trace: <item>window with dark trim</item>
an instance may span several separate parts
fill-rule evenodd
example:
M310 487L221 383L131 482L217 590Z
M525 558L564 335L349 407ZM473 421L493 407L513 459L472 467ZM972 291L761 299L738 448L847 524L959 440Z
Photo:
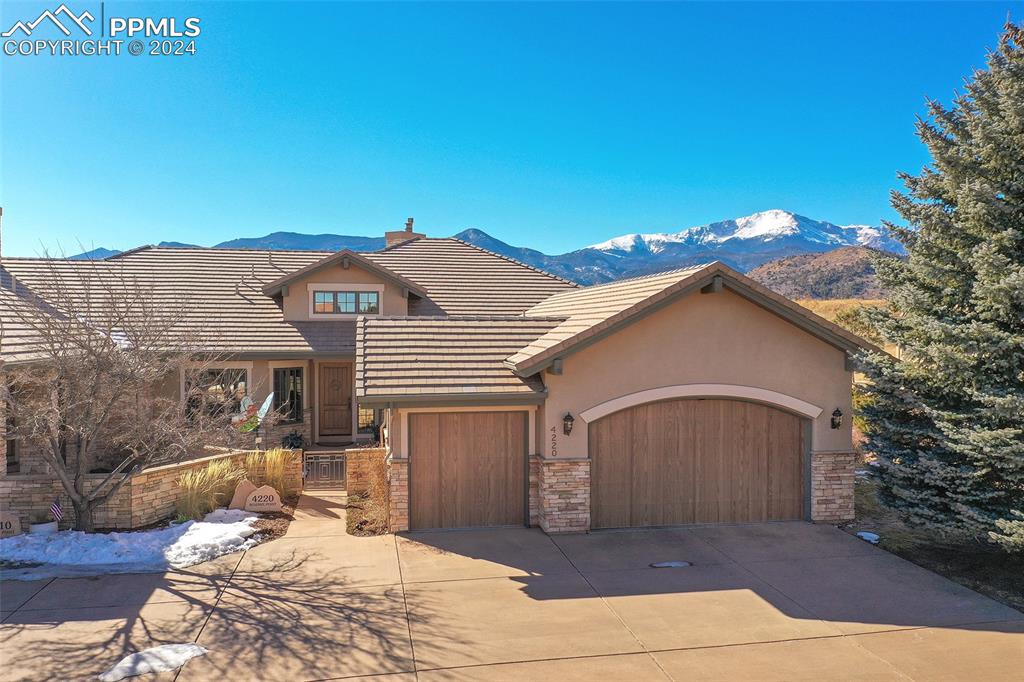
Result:
M299 366L289 368L277 368L273 370L274 409L282 418L284 422L298 423L303 421L303 369Z
M379 314L379 291L314 291L313 314Z
M379 426L381 418L382 410L371 408L365 408L360 406L358 409L358 433L364 433L375 434Z

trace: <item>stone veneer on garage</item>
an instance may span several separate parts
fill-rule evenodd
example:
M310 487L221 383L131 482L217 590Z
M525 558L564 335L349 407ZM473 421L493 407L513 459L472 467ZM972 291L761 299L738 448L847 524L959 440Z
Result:
M816 522L835 523L854 519L855 513L854 500L855 468L858 458L857 452L821 452L812 454L811 477L811 519Z
M409 495L408 460L392 458L389 465L389 481L390 493L389 506L390 526L392 532L409 531Z
M573 459L559 460L542 458L539 462L538 473L539 526L547 533L570 532L584 532L590 530L590 469L591 461L587 459Z

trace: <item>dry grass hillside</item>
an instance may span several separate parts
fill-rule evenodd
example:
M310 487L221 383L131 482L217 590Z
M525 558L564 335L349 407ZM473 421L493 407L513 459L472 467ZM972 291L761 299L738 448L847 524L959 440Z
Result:
M772 261L751 270L748 274L751 278L781 294L793 299L878 299L884 296L875 274L873 259L882 252L863 247L852 246L839 248L825 253L802 254Z
M835 323L843 325L843 314L862 306L869 307L880 307L884 305L885 301L881 299L842 298L838 299L797 299L797 303L809 309L813 312Z

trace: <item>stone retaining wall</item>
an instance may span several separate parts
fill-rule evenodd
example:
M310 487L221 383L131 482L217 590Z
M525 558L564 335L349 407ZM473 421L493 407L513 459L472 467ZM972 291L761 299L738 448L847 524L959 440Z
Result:
M346 489L349 493L366 494L370 489L374 468L377 467L386 472L387 468L386 460L388 452L382 446L373 448L353 448L345 450L346 462Z
M132 476L112 498L94 511L94 525L96 529L126 530L144 527L171 517L175 514L179 488L176 482L185 471L201 468L215 460L230 458L239 466L244 466L247 452L229 452L178 463L150 468ZM50 506L58 495L65 513L61 528L74 526L74 509L59 480L51 475L30 474L8 476L0 479L0 508L18 513L25 531L32 522L50 520ZM302 451L294 450L285 472L288 485L297 491L302 489ZM86 476L86 490L94 490L105 478L106 474L91 474ZM250 477L259 482L263 477L262 466L248 473Z
M858 459L857 452L838 452L836 453L813 453L811 467L811 519L816 522L834 523L853 519L855 515L854 499L855 469Z
M584 532L590 530L590 469L591 461L587 459L560 460L548 459L541 459L539 463L538 478L539 502L539 525L546 533L569 532Z

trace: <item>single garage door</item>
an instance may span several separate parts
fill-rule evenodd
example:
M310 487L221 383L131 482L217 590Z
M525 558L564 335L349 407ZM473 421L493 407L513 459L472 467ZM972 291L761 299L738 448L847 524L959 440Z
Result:
M414 413L409 415L410 483L410 527L416 529L519 525L527 525L527 420L525 411L513 412Z
M723 522L749 522L804 519L804 446L806 419L760 404L724 399L677 399L631 407L597 420L589 425L589 444L592 461L592 525L596 528L609 528Z

